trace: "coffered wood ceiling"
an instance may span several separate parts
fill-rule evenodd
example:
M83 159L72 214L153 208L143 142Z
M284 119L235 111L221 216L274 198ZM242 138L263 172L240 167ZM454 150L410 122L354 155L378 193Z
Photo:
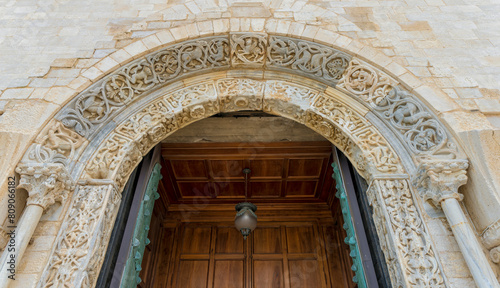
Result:
M254 203L324 203L333 188L331 174L332 148L331 143L324 141L319 142L227 143L190 143L186 144L172 143L162 143L162 155L164 159L162 172L163 178L160 191L170 204L203 204L218 203L234 204L245 200L245 177L242 171L245 168L250 168L248 191L248 200Z

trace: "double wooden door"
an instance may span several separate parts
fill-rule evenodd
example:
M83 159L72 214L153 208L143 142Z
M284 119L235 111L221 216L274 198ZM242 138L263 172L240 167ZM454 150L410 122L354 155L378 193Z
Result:
M165 244L169 241L173 248L168 255L164 255L156 260L172 264L156 266L160 276L156 280L164 283L155 283L150 287L201 288L301 288L351 287L348 253L345 245L340 244L342 236L331 225L320 225L316 222L263 222L246 241L232 224L184 223L168 233L167 237L157 239Z

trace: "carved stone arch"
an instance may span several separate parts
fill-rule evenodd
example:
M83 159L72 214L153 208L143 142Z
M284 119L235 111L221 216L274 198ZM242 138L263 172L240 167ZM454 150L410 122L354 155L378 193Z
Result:
M426 174L432 161L445 162L465 173L467 166L463 154L449 133L422 101L404 89L396 79L352 55L325 45L296 38L270 34L245 32L206 37L173 44L138 58L97 81L69 102L43 131L26 154L42 149L64 167L64 175L69 175L77 184L65 219L38 287L48 287L63 282L86 288L94 285L120 201L120 193L133 169L153 146L176 130L217 113L244 110L260 110L292 119L309 127L327 138L349 157L358 171L371 182L368 194L376 219L376 225L385 255L390 264L391 278L394 286L445 286L446 280L419 207L415 205L417 198L415 180L418 166ZM419 179L421 188L433 186L425 176ZM35 165L38 160L21 161L20 166ZM87 223L83 232L79 225L80 221ZM427 199L434 196L422 193Z

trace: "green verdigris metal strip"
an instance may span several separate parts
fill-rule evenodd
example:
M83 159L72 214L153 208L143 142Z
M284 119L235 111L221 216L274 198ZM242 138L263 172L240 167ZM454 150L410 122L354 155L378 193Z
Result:
M332 177L335 179L337 191L335 195L340 201L341 209L344 221L343 227L346 232L347 236L344 241L349 245L350 249L350 256L353 260L353 264L351 268L355 273L355 275L352 280L357 283L359 288L363 288L367 287L362 263L355 233L354 226L352 219L348 201L339 169L337 163L333 162L332 165L333 169L333 173Z
M139 276L145 248L151 241L147 238L155 200L159 199L159 194L157 191L159 181L162 177L161 172L160 174L161 165L157 163L154 167L148 182L146 189L139 211L138 217L136 223L131 246L125 268L120 287L123 288L135 288L141 281Z

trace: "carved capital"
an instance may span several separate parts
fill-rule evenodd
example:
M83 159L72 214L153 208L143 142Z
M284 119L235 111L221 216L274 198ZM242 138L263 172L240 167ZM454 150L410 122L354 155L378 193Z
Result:
M16 169L16 172L20 174L20 181L18 187L26 190L29 194L27 201L27 205L36 205L41 207L45 210L56 202L56 201L61 202L65 200L70 190L71 190L75 187L71 178L68 174L65 167L61 164L57 163L20 163Z
M486 248L490 250L490 254L491 260L495 263L500 263L500 219L494 223L487 228L482 234L481 239L482 237L482 241Z
M468 160L444 160L442 161L430 161L422 163L419 167L417 176L415 180L415 184L421 196L426 200L432 200L436 206L439 206L441 201L450 198L455 198L460 201L463 199L463 195L458 192L458 188L466 183L467 181L466 169L468 168Z

